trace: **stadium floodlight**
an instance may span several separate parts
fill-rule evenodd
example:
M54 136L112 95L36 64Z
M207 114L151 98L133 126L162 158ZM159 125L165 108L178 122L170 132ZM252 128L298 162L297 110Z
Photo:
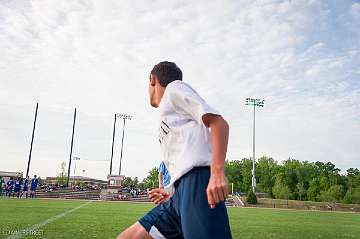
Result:
M127 119L131 120L133 117L133 116L126 114L117 114L117 117L122 118L125 120Z
M26 174L26 178L28 177L30 165L31 161L32 153L33 146L34 136L36 125L38 110L38 105L39 105L37 102L36 106L35 115L33 124L32 135L30 149L28 161Z
M71 144L69 160L68 170L67 181L66 186L68 187L69 185L70 171L72 158L73 144L75 128L76 116L76 109L75 107L74 112L73 124L72 131Z
M255 167L255 108L258 107L264 107L264 104L265 100L261 99L250 98L246 98L246 100L245 105L252 106L253 106L253 160L252 179L252 189L254 193L255 191L256 186Z
M124 136L125 132L125 124L126 120L132 120L133 116L126 114L119 114L118 116L119 118L123 118L123 125L122 136L122 140L121 153L120 158L119 173L119 177L121 174L122 165L123 151Z
M129 119L130 121L132 118L132 116L127 114L114 114L113 132L112 141L111 153L110 164L110 170L109 175L112 175L112 166L114 150L114 143L115 139L116 125L117 118L123 118L124 120L123 130L124 131L125 123L125 120ZM122 145L123 148L123 144L124 132L123 131ZM122 149L121 151L121 160L122 158ZM122 169L118 170L121 171L121 170ZM121 164L121 162L119 163ZM121 169L121 165L120 166Z

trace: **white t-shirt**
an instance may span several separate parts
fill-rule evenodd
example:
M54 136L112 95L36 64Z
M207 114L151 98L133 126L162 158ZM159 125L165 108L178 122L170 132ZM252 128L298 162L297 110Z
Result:
M163 160L169 172L171 179L170 184L166 187L169 193L173 194L173 183L193 168L199 166L210 166L211 162L211 142L210 131L204 124L202 120L202 116L208 113L219 115L219 113L207 104L191 86L181 81L172 81L166 88L159 106L160 114L159 140L161 147L163 156Z

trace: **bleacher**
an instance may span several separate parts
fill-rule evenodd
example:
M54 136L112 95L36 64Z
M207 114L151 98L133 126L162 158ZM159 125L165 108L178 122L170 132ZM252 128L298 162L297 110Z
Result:
M119 198L117 193L108 193L106 194L102 194L100 197L101 200L110 201L123 201L140 202L150 202L150 201L147 195L138 195L135 197L133 197L129 194L121 194L126 197L122 198Z
M50 192L37 191L36 198L49 198L72 199L94 200L117 201L140 202L150 202L148 195L138 195L133 198L130 194L126 194L126 197L122 198L118 198L118 194L101 194L101 190L79 191L74 191L70 189L63 189ZM226 207L234 207L238 206L235 199L230 195L225 202Z
M125 199L125 201L140 202L150 202L150 201L147 195L137 195L139 196L128 198L130 199ZM232 207L237 206L232 196L230 196L226 199L225 204L228 207Z
M50 192L37 191L36 196L38 198L52 198L71 199L78 199L95 200L99 200L100 198L100 191L102 190L98 190L78 191L74 191L70 189L60 189L62 190L58 190Z
M230 195L229 195L225 202L225 206L228 207L232 207L236 206L236 205L232 196Z

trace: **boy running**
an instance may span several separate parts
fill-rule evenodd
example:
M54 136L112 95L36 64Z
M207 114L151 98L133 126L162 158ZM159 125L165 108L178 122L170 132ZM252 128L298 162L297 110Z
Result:
M182 73L175 63L169 62L162 62L154 66L151 72L149 86L150 103L154 108L159 108L160 114L159 140L165 165L171 177L169 185L164 189L160 188L154 189L149 192L150 200L158 205L136 223L119 235L118 239L164 238L209 239L226 239L231 238L231 234L227 212L224 202L228 194L228 188L224 170L224 164L226 155L229 129L228 125L221 115L207 104L194 89L182 81Z

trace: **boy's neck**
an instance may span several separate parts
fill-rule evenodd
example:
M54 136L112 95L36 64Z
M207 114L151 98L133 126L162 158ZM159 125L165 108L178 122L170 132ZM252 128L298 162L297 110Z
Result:
M158 106L159 106L164 95L166 88L167 87L163 87L159 85L158 89L157 90L157 100Z

